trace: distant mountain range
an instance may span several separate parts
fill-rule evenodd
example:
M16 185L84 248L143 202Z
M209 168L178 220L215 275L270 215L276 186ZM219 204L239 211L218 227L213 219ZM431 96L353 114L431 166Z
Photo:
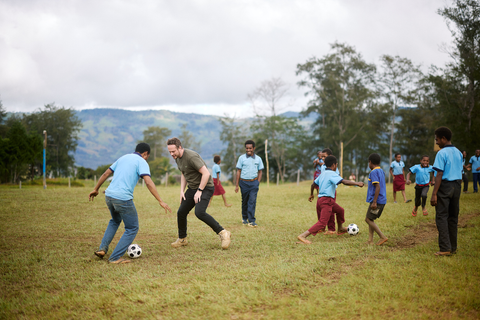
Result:
M82 122L83 127L80 131L78 145L75 156L76 165L94 169L101 165L110 164L123 155L134 151L136 143L143 138L143 131L150 126L166 127L172 131L172 136L179 136L181 132L181 124L187 123L187 128L201 143L200 154L210 168L213 164L213 155L220 153L224 149L224 145L220 140L220 133L222 129L218 116L187 113L181 113L162 110L132 111L117 109L89 109L76 112L78 117ZM309 126L317 118L313 115L307 118L301 119L301 123L305 126ZM289 117L299 117L299 112L286 112L281 115ZM195 150L196 146L184 146L188 148Z

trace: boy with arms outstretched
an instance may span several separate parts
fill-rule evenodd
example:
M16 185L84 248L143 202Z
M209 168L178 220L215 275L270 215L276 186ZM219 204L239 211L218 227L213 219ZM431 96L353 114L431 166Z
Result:
M150 146L145 143L141 143L136 146L135 152L121 157L114 163L103 173L94 189L89 195L89 201L93 201L99 192L99 189L109 176L114 173L113 179L109 186L105 192L105 197L106 203L111 215L111 219L105 232L99 248L94 254L102 260L108 251L111 242L122 221L124 221L125 231L114 250L109 258L109 263L119 264L128 263L131 261L121 258L135 238L139 228L138 215L133 200L133 192L139 178L143 178L149 190L166 212L171 210L167 204L162 201L150 176L149 164L145 161L149 158L150 152Z
M459 201L461 193L462 165L462 155L460 151L451 144L452 131L446 127L440 127L434 131L436 143L441 149L437 153L433 167L436 172L435 183L431 198L431 205L436 207L436 224L439 235L438 240L440 250L434 254L440 256L450 255L456 253L457 247L457 236L459 208Z
M370 155L368 159L369 163L369 168L372 170L369 175L368 180L367 198L366 202L370 203L365 220L369 227L369 235L367 243L369 244L373 244L374 231L380 236L380 240L376 245L383 245L388 239L381 231L374 221L375 220L380 217L387 201L386 194L386 189L385 174L380 165L381 159L379 155L374 153Z
M353 182L348 180L344 180L340 175L335 172L337 168L337 159L333 156L329 156L325 158L326 170L322 171L321 175L317 178L315 182L319 187L319 191L316 209L318 220L312 227L297 237L297 239L306 244L312 244L306 238L311 235L315 235L324 230L332 215L337 214L337 220L340 229L344 221L344 209L336 203L335 198L336 186L341 183L348 185L357 185L363 188L363 182ZM309 200L313 199L313 194L309 199Z
M433 178L433 174L434 170L429 164L429 158L427 155L423 155L421 160L421 164L414 165L409 169L409 173L407 175L407 185L411 185L410 176L412 173L416 175L415 178L415 205L412 214L413 218L417 216L417 210L421 203L422 211L424 216L428 215L428 212L426 208L426 202L429 189L429 184L432 185L434 184Z

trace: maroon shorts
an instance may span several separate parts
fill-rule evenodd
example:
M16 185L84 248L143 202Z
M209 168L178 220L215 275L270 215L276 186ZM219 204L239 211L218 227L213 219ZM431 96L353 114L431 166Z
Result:
M225 193L225 191L221 184L221 181L219 179L213 178L214 186L214 192L213 196L220 195L226 194Z
M399 174L401 175L395 175L394 178L395 176L393 183L393 190L394 192L399 191L405 190L405 180L403 174Z
M315 181L318 176L319 176L321 172L316 170L314 174L313 181ZM314 188L318 190L319 190L319 186L318 185L314 185Z

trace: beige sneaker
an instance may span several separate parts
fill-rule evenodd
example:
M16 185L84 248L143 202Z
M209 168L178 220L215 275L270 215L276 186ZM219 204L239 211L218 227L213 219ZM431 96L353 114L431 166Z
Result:
M231 241L231 232L228 231L224 229L219 234L220 240L221 238L221 243L222 249L228 249L229 246Z
M182 246L186 246L188 243L187 239L185 238L181 239L179 238L173 243L171 243L172 247L177 248Z

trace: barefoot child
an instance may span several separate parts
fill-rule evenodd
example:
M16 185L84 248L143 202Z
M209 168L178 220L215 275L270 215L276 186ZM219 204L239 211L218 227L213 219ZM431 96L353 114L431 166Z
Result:
M220 178L221 170L220 166L221 160L220 156L216 155L214 157L214 163L215 163L212 167L212 174L214 185L215 190L212 196L222 195L225 207L231 207L232 205L227 203L226 197L225 195L225 191L222 185L221 184ZM210 200L209 205L209 207L211 202L213 198L213 197Z
M414 165L408 170L410 171L407 175L407 185L411 185L410 176L412 173L416 175L415 180L416 185L415 188L415 204L414 208L412 212L412 216L417 217L417 210L421 203L422 211L424 216L428 215L426 208L426 202L429 189L429 184L434 185L433 176L433 167L429 165L429 157L426 155L424 155L421 160L421 164Z
M366 202L370 203L366 216L365 221L369 226L369 235L367 243L369 244L373 244L374 231L380 236L380 240L376 245L383 245L388 239L380 230L374 221L376 219L380 217L387 201L386 196L386 191L385 174L380 165L381 159L379 155L374 153L369 156L369 168L372 170L369 175L368 180L368 186Z
M347 185L356 185L363 187L363 182L353 182L348 180L344 180L340 175L335 172L337 168L337 159L333 156L327 156L325 160L326 169L322 173L314 182L319 186L319 191L316 209L317 211L318 222L309 229L296 238L307 245L312 243L306 239L309 235L315 235L320 232L324 231L327 224L333 214L337 214L337 221L339 225L339 232L343 229L342 225L345 221L344 216L344 209L336 203L335 198L336 186L340 183ZM314 195L310 195L309 201L312 201Z

